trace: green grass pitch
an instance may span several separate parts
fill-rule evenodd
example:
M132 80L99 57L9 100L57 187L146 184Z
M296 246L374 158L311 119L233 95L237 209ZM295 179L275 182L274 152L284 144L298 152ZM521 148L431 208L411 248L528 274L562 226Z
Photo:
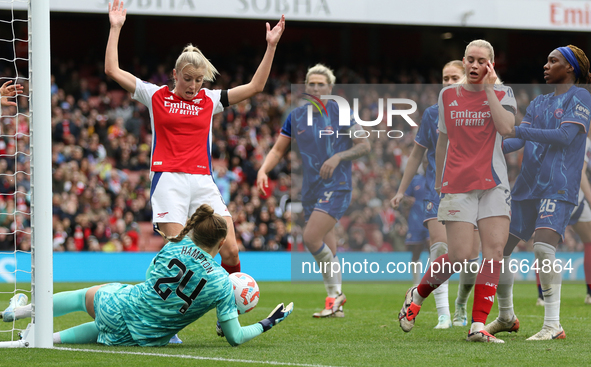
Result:
M561 319L567 339L542 342L530 342L525 339L541 329L544 309L535 305L537 292L535 284L515 284L514 294L516 310L521 323L521 330L515 334L499 333L505 344L480 344L464 342L468 327L457 327L447 330L433 330L438 320L432 297L426 301L412 331L406 335L399 327L397 317L408 283L349 283L343 288L348 298L344 319L314 319L311 315L323 306L325 294L323 285L269 282L260 282L261 298L258 306L250 313L239 317L243 325L254 323L265 317L277 303L294 301L294 313L282 323L247 344L233 348L215 334L215 311L211 312L179 333L185 343L161 348L109 347L94 345L57 346L89 351L26 349L3 349L0 364L6 366L165 366L176 364L207 366L303 365L344 366L459 366L485 366L498 365L531 366L551 365L576 366L591 365L590 329L591 325L591 305L584 305L585 286L581 283L563 285ZM85 313L75 313L54 319L54 330L61 330L91 320ZM83 288L91 284L60 283L54 285L54 292ZM0 340L9 340L12 323L0 325ZM11 295L2 292L0 296L0 308L5 308ZM453 305L458 283L450 285L450 304ZM21 320L16 323L16 328L25 328L29 320ZM2 284L0 291L12 291L13 285ZM488 321L492 321L497 314L496 302Z

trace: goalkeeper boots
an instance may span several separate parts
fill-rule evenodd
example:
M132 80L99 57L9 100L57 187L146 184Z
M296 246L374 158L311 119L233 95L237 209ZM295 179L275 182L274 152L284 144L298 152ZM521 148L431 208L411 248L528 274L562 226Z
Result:
M334 317L344 317L344 312L342 307L347 301L346 297L343 292L334 298L330 297L326 297L325 304L325 308L322 310L313 314L313 317L317 318Z
M3 311L0 315L4 322L11 322L15 320L15 308L20 307L26 306L28 302L28 298L25 294L17 293L10 300L9 306Z

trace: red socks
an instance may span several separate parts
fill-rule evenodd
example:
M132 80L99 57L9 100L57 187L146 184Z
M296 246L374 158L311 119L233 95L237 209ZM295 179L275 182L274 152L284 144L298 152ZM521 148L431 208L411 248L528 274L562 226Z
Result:
M585 243L584 246L584 267L585 277L587 285L587 293L591 295L591 243Z
M448 254L445 254L432 261L430 268L426 272L417 288L417 291L420 296L424 298L428 297L431 293L454 274L452 263L450 262Z
M228 265L222 262L221 265L229 274L240 272L241 268L240 262L239 261L236 265L230 266L232 265Z
M474 290L474 301L472 313L472 321L485 324L488 316L493 305L501 270L501 265L500 261L492 261L492 267L491 264L491 260L485 260L481 265L481 269L476 279L476 282Z

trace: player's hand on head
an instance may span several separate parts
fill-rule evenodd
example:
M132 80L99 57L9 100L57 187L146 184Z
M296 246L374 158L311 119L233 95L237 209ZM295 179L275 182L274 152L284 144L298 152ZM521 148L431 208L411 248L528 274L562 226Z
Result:
M395 209L397 209L402 201L403 195L402 193L397 193L391 200L391 206Z
M127 10L122 6L124 5L123 1L114 0L111 6L110 2L108 7L109 15L109 19L112 27L122 27L124 23L126 18L126 14Z
M487 71L483 78L483 81L485 85L489 85L492 87L495 83L497 79L496 70L495 72L494 65L489 61L487 61L486 68Z
M259 322L263 328L263 332L270 330L273 326L278 324L286 318L292 313L293 309L293 302L291 302L286 308L282 302L271 312L267 318Z
M267 21L266 26L266 40L268 44L272 46L276 46L282 34L285 29L285 17L283 14L281 18L279 21L276 26L272 28L271 30L270 25Z
M10 85L13 81L9 80L3 84L0 88L0 95L2 98L0 102L2 106L17 106L16 102L10 101L4 97L13 97L19 94L23 94L23 86L19 84Z

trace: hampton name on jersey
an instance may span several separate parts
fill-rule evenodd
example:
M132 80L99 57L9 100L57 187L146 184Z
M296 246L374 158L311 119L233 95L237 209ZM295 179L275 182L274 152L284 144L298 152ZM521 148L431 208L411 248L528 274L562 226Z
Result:
M586 135L589 128L591 113L591 96L587 90L573 86L567 92L556 96L552 93L536 97L528 107L520 128L551 129L558 129L564 123L576 124L580 126L580 131L575 137L571 144L565 146L529 141L525 142L521 172L516 180L512 193L512 200L543 199L551 199L564 201L577 205L577 198L580 186L582 168L584 162Z
M109 305L113 312L120 312L134 340L140 345L168 344L166 337L176 333L208 312L215 307L218 320L222 322L238 317L232 285L225 270L208 254L195 245L189 238L185 237L180 243L168 243L155 257L145 282L132 286L127 286L114 295Z
M437 141L439 132L438 129L438 119L439 121L438 105L437 104L427 108L424 112L421 121L417 134L414 142L428 150L427 151L428 166L425 173L425 199L433 203L438 204L440 200L439 196L435 190L435 180L436 164L435 157Z
M496 130L485 91L470 91L462 86L453 85L445 88L441 91L438 104L439 116L438 128L440 132L448 135L449 140L443 174L441 193L466 193L473 190L485 190L493 188L502 183L509 188L506 163L502 149L502 137ZM494 91L502 106L511 112L516 114L516 102L512 89L503 85L494 85Z
M323 163L337 153L348 150L352 147L352 139L348 136L350 127L356 124L351 116L351 126L339 126L338 104L331 100L326 104L327 116L314 110L312 126L308 126L308 104L294 109L287 118L281 130L281 134L290 138L295 138L302 158L303 170L302 201L315 201L319 194L327 191L352 190L351 173L352 161L342 161L335 169L331 178L325 181L321 178L319 173ZM334 134L325 134L331 130ZM323 131L322 136L319 134Z
M150 115L153 134L152 145L151 172L178 172L207 175L211 174L211 151L212 135L211 128L213 115L222 112L227 105L227 92L220 90L210 90L202 88L192 101L186 101L170 91L167 86L159 87L136 78L136 90L132 97L148 107ZM223 96L225 92L225 103Z

